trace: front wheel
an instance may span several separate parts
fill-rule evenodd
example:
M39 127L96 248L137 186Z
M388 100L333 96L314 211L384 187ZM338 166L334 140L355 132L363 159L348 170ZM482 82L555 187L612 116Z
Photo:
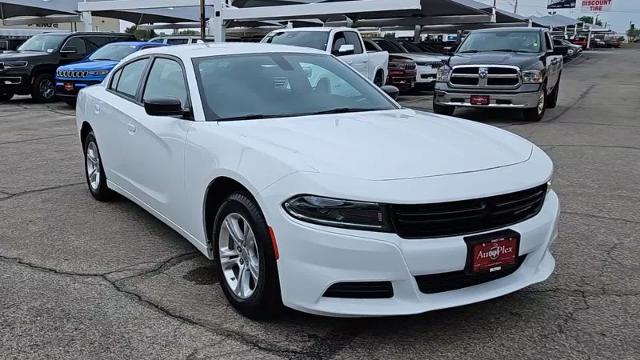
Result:
M554 89L550 95L547 101L547 108L555 108L557 105L559 95L560 79L560 77Z
M376 86L381 87L384 85L384 75L382 71L378 71L375 76L373 81Z
M2 102L8 101L12 99L14 95L14 93L10 92L4 92L0 91L0 101L4 101Z
M538 99L538 103L536 107L523 110L524 120L530 122L537 122L542 120L544 116L546 110L547 104L547 99L546 90L547 89L543 88L540 94Z
M450 116L454 114L455 108L454 106L440 105L436 103L436 98L435 100L436 95L434 95L433 102L433 109L434 113L444 115Z
M53 76L45 73L46 74L41 74L35 77L32 87L31 92L32 98L37 102L50 102L55 101L55 84Z
M282 307L277 267L275 253L265 219L255 201L247 194L243 192L237 192L232 194L227 198L218 211L215 219L213 232L214 248L217 253L217 274L224 294L233 307L241 314L252 319L269 319L278 315Z
M92 196L97 200L102 202L110 200L112 196L111 190L107 188L106 176L96 140L92 131L87 136L85 140L84 154L85 156L85 173L88 186Z

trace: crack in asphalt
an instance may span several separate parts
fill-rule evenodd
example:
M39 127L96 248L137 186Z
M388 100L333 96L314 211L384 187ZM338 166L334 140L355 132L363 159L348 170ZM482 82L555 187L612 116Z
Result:
M56 135L45 137L36 138L32 138L20 140L11 141L3 142L0 143L0 147L2 145L15 144L27 142L42 140L46 140L51 139L58 138L62 137L75 136L75 134L59 134L61 135Z
M619 218L593 214L574 211L569 211L563 210L562 209L561 214L567 214L577 216L581 216L588 217L601 220L607 220L624 222L634 224L640 224L640 221L631 220L622 218Z
M566 113L574 108L594 89L597 84L593 83L578 96L574 102L573 102L552 117L544 120L543 123L547 123L552 122L560 118L566 114Z
M109 272L88 273L59 270L29 262L20 258L0 255L0 260L15 263L39 271L62 276L89 278L97 278L106 281L113 289L162 314L186 324L202 328L216 335L232 339L243 344L268 353L293 359L304 358L315 359L323 358L321 354L307 351L300 351L287 348L263 340L258 341L249 335L240 332L219 327L200 322L183 315L174 312L160 304L156 303L140 294L126 288L122 283L128 280L157 275L181 263L196 257L200 253L190 252L183 254L177 255L159 263L153 268L131 276L115 280L110 279L109 275L125 271L129 268L140 264L132 265Z
M22 196L30 194L43 192L69 187L81 185L85 184L85 182L78 182L74 183L66 184L49 187L42 188L31 190L24 191L16 193L11 193L4 191L1 192L4 194L9 196L1 199L0 197L0 202L15 198L16 197Z

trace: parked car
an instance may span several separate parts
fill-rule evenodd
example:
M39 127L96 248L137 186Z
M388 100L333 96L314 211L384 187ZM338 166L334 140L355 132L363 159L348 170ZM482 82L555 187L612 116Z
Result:
M566 44L560 39L553 39L553 41L554 51L559 54L563 56L564 61L568 61L577 55L575 48Z
M389 54L385 52L375 53L370 53L365 50L365 45L361 36L357 30L349 28L312 27L314 28L307 28L281 29L268 33L262 41L264 43L298 46L309 48L319 49L338 57L377 85L380 86L384 85L388 75L388 68Z
M169 45L177 45L192 44L196 43L200 40L202 40L200 36L194 35L169 35L167 36L161 36L150 39L149 42L162 44ZM206 36L204 42L213 42L216 40L211 36Z
M621 41L619 37L615 36L605 36L603 40L605 44L605 47L610 48L620 48L621 44Z
M36 102L47 102L55 100L55 73L57 68L62 65L78 61L106 44L114 42L135 40L135 36L128 34L106 33L93 32L87 33L62 33L56 32L36 35L32 37L19 47L18 51L0 54L0 101L9 101L15 94L26 95L30 94Z
M83 61L59 67L56 73L56 96L71 105L75 105L77 95L79 91L85 87L101 83L109 72L125 57L137 51L153 47L166 46L160 43L140 42L119 42L105 45Z
M140 51L123 60L101 84L83 89L78 97L77 126L85 157L85 172L89 191L96 200L107 201L114 191L138 204L183 236L217 265L212 267L229 302L242 314L255 319L275 316L283 305L309 313L334 316L376 316L412 314L478 302L508 294L548 278L556 266L550 248L558 235L559 201L550 185L554 164L540 148L514 134L483 124L403 108L384 92L396 93L393 86L377 87L326 51L287 46L244 43L240 44L171 46Z
M552 38L547 30L536 28L494 28L472 31L450 59L448 65L439 69L438 78L433 104L435 113L452 115L456 107L522 109L526 121L540 121L544 116L546 109L556 107L563 66L562 55L554 49Z
M388 68L389 74L387 81L387 84L395 86L402 92L406 92L414 89L416 83L417 65L412 59L396 56L390 56Z
M579 55L581 54L583 50L582 46L576 45L565 39L560 39L561 42L565 45L573 49L574 51L574 57Z
M580 46L584 49L586 49L587 45L587 38L583 36L578 36L570 40L573 44Z
M366 38L365 45L368 51L386 51L392 56L396 56L408 58L414 61L417 65L416 82L416 88L423 89L433 89L435 82L438 68L443 65L443 60L449 57L434 54L420 53L414 53L410 52L404 47L396 41L384 38Z

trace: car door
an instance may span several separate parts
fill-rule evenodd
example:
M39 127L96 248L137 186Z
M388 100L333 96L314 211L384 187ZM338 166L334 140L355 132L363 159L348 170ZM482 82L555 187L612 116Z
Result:
M336 56L337 56L346 63L351 66L359 72L368 77L367 62L366 63L367 55L363 51L362 46L358 40L357 45L348 42L348 37L353 40L351 35L347 33L353 34L357 37L358 36L355 32L339 31L334 34L332 41L331 53ZM349 54L342 54L338 51L342 45L354 45L354 52ZM358 49L360 53L356 53Z
M66 40L66 41L61 48L60 53L60 64L62 65L78 61L84 58L87 54L87 47L85 42L82 38L77 36L73 36Z
M363 47L359 34L354 31L345 31L346 44L354 46L354 53L350 56L353 61L352 66L353 67L368 78L372 78L374 74L369 74L368 57L367 53Z
M191 126L192 121L183 117L157 116L149 116L141 105L133 114L131 124L128 125L132 131L129 137L131 146L129 150L130 161L133 166L131 174L132 182L135 186L134 195L139 199L175 223L183 223L179 220L183 214L181 210L184 197L184 156L186 136ZM180 60L169 56L161 56L153 59L143 86L141 99L142 103L154 99L163 99L170 98L179 99L186 110L191 108L184 68Z
M135 132L133 126L134 118L141 113L141 106L138 100L143 76L150 62L149 56L135 59L115 69L102 99L96 99L91 110L98 123L105 124L97 135L101 147L109 151L103 151L107 179L129 193L134 194L136 186L133 174L135 167L131 160L131 150L134 145L133 136Z
M553 43L549 34L550 33L544 33L545 45L547 53L545 58L546 66L548 72L547 91L551 92L557 83L562 66L563 59L562 55L556 55L554 52Z

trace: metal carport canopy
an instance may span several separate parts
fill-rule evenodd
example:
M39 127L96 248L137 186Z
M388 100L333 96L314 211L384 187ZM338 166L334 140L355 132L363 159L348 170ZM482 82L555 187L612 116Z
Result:
M0 19L4 20L9 18L25 16L36 16L40 17L52 15L76 15L77 6L78 0L51 0L47 1L39 0L0 0Z

